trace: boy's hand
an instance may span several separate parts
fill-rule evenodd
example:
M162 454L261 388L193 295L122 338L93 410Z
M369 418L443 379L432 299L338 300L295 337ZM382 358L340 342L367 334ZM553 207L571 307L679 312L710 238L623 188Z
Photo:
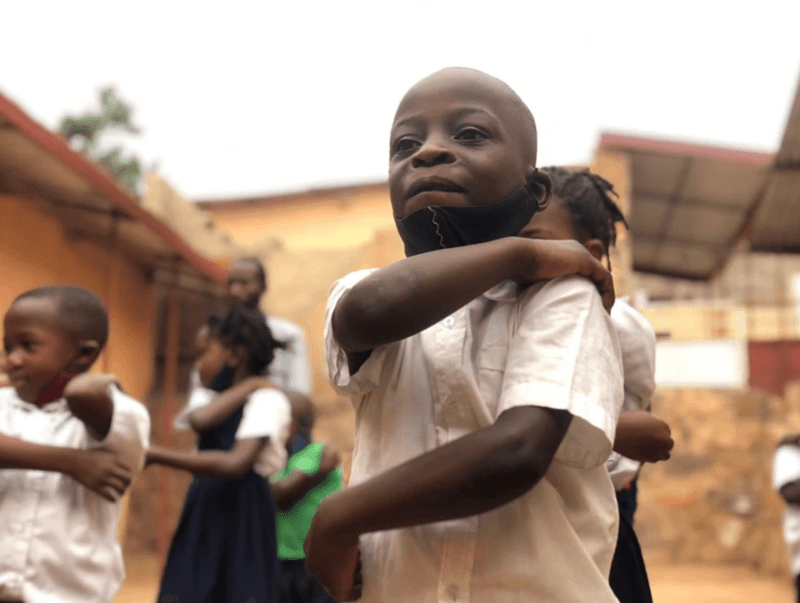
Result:
M669 459L674 445L669 425L645 411L625 411L620 416L614 446L615 451L636 461L653 463Z
M322 476L326 476L340 464L340 456L336 451L327 446L323 447L320 463L318 470L318 474Z
M325 499L317 511L305 541L305 563L307 571L320 582L336 601L349 602L361 598L362 581L360 553L358 537L339 535L331 527L334 523L336 494Z
M71 477L86 487L112 502L116 502L126 491L132 480L131 470L123 463L117 457L114 453L103 449L77 450L78 456L70 473Z
M544 280L573 275L581 275L589 278L595 283L603 300L604 306L608 312L614 304L615 294L611 274L603 264L591 255L585 247L576 241L570 240L539 240L523 239L527 247L516 280L521 284L525 285Z

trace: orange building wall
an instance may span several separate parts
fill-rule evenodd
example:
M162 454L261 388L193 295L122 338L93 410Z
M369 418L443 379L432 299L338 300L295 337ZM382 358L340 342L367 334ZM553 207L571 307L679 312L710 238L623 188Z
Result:
M387 185L366 185L368 186L328 191L314 191L304 195L295 195L274 198L264 202L232 202L227 207L222 204L203 207L212 214L215 227L231 234L234 240L243 245L252 245L266 238L279 238L289 250L301 250L331 248L350 248L366 244L371 241L377 231L395 228L391 210Z
M151 337L153 289L142 267L124 257L115 261L109 250L94 242L69 240L59 220L40 209L34 201L0 195L0 283L0 311L5 312L16 296L25 291L42 285L62 283L77 284L93 290L110 306L110 335L107 349L95 366L95 370L107 371L117 375L128 392L138 399L145 399L150 384L152 365ZM112 268L120 271L117 295L110 288Z

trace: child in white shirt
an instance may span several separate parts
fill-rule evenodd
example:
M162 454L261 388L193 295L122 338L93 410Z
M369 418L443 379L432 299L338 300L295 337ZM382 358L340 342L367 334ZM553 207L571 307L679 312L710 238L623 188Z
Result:
M4 317L4 368L12 387L0 388L0 600L30 603L110 603L125 576L118 536L120 497L142 467L150 429L149 415L143 405L122 393L112 376L86 374L106 343L109 321L103 304L93 293L79 287L57 286L36 289L18 296Z
M468 69L446 69L415 84L400 103L392 129L389 182L393 210L408 258L381 270L352 273L335 284L329 297L325 335L329 373L336 387L350 397L356 410L356 438L350 488L323 500L307 540L307 566L339 601L432 603L442 601L482 603L616 601L607 581L618 523L613 488L603 464L611 450L622 394L622 371L615 333L596 285L576 273L595 279L609 308L614 295L608 271L577 242L531 241L514 236L547 201L550 180L535 168L536 132L533 117L517 95L501 81Z

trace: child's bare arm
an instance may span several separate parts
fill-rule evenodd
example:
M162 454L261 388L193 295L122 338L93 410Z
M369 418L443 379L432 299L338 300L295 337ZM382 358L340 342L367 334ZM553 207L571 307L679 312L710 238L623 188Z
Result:
M524 284L569 275L578 274L589 277L598 285L607 309L613 305L614 293L610 273L583 246L574 241L547 241L510 237L486 243L442 250L411 257L377 271L360 282L340 299L332 318L332 328L337 341L347 353L356 354L367 352L378 346L400 340L419 332L443 319L502 281L512 279Z
M786 502L790 504L800 504L800 479L785 484L779 489L779 493Z
M660 461L668 460L674 444L668 424L645 411L623 411L620 415L613 450L636 461L654 463Z
M216 395L211 403L206 406L195 409L189 416L189 423L196 432L201 433L211 430L220 424L246 403L250 395L257 390L263 388L274 388L275 386L266 379L258 377L250 377Z
M147 453L146 464L159 464L205 476L233 480L242 478L251 470L266 442L266 438L245 438L237 441L232 449L228 451L218 450L208 450L189 452L181 452L158 447L151 447Z
M331 471L337 467L340 459L338 453L326 447L323 451L319 468L315 474L310 475L300 470L296 470L282 480L271 482L270 486L276 506L279 511L286 511L290 509L315 487L324 481Z
M96 375L85 373L74 377L64 389L64 396L73 415L84 423L96 439L103 440L108 434L113 417L114 407L110 387L118 382L113 375Z
M85 450L35 444L6 436L0 435L0 469L13 469L51 471L62 473L71 477L89 489L94 491L110 501L114 501L125 492L131 481L132 475L130 469L111 452L99 449Z
M400 528L466 517L492 510L517 498L527 492L544 476L571 422L571 415L564 411L531 406L508 409L492 426L477 431L407 462L367 481L326 498L318 510L306 543L307 567L326 587L339 590L331 593L342 600L349 600L351 583L341 583L341 563L352 563L359 536L364 533ZM337 557L336 552L347 552Z

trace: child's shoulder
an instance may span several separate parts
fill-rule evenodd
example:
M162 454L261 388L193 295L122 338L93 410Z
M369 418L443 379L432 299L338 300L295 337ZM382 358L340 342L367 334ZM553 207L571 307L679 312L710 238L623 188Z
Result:
M558 278L535 284L524 288L518 298L519 306L540 305L557 305L568 304L572 306L598 306L602 309L602 299L594 283L587 278L582 276L573 275Z
M627 302L626 298L622 298L615 301L610 314L611 319L615 329L620 339L625 339L645 341L654 346L656 338L654 329L647 318Z

